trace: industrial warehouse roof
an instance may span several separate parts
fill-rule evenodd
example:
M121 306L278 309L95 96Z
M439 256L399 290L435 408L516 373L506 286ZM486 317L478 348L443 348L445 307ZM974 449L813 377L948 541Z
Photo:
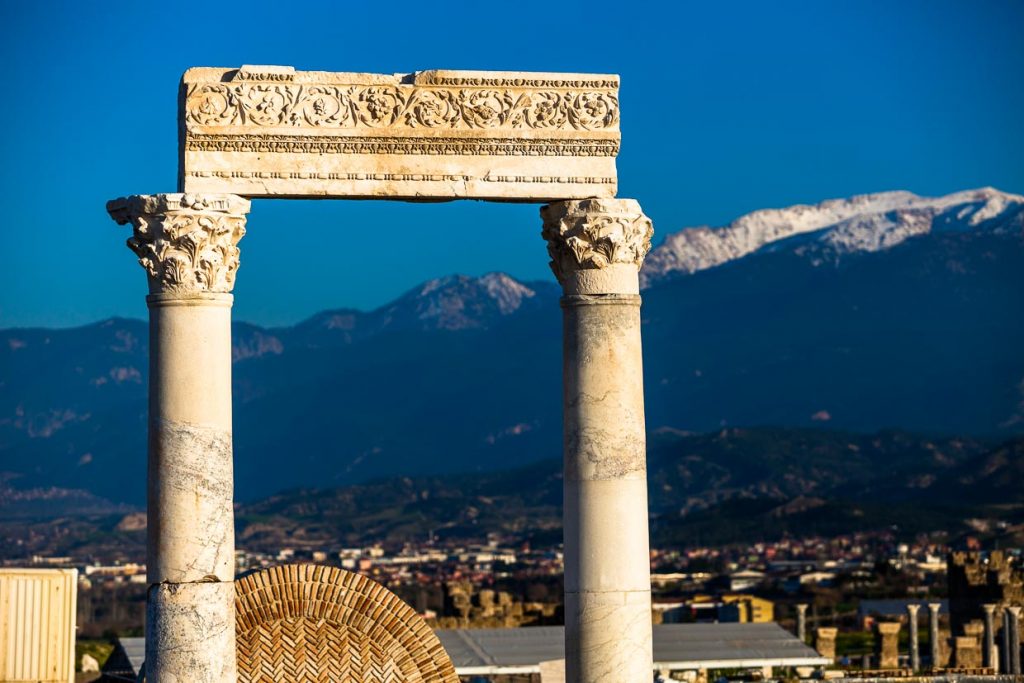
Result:
M769 666L812 666L825 665L831 662L774 623L704 623L698 624L663 624L653 626L655 668L686 669L755 668ZM538 672L539 662L564 659L564 627L555 626L491 629L457 629L436 631L460 675Z
M702 623L698 624L663 624L653 626L655 667L680 670L739 668L758 668L768 666L823 666L830 662L775 623ZM564 628L560 626L514 628L437 630L437 634L452 660L459 675L538 673L540 662L564 659ZM120 642L137 673L143 657L143 638L121 638Z

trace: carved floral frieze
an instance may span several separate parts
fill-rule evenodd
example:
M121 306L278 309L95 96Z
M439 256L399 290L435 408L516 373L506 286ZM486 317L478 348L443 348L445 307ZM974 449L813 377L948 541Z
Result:
M527 92L498 88L425 88L421 87L309 85L293 83L230 82L189 84L186 92L185 113L186 123L204 126L223 126L236 125L341 128L526 129L606 130L616 128L619 116L618 98L610 92L544 90Z
M416 201L463 198L540 202L561 199L615 196L616 176L615 160L620 148L618 76L603 74L431 70L400 74L300 71L287 66L244 65L240 68L196 67L183 74L179 95L180 147L179 188L194 193L229 193L249 197L337 197L406 199Z

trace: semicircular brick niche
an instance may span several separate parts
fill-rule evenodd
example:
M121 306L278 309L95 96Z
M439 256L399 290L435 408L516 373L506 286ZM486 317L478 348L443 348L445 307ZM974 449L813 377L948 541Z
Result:
M383 586L363 576L332 567L293 563L248 574L236 581L236 631L238 683L357 681L372 683L458 683L453 664L434 632L412 608Z

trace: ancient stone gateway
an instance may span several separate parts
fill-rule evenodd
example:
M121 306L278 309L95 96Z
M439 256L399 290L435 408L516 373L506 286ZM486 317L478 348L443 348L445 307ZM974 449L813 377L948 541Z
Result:
M230 306L250 197L381 198L436 201L466 198L547 203L540 211L552 269L563 288L564 348L564 487L566 672L569 682L612 683L650 680L652 667L645 438L642 381L638 270L649 248L653 227L635 200L615 198L619 128L618 77L605 75L431 71L402 76L295 71L286 67L245 66L239 69L192 68L183 77L179 100L180 148L179 193L129 196L109 202L106 209L117 222L134 227L128 244L148 274L150 322L147 675L150 683L236 681L235 645Z

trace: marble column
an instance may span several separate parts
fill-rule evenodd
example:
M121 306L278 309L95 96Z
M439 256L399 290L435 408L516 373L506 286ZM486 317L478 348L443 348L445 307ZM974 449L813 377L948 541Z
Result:
M939 642L939 612L941 608L941 603L928 603L929 615L929 639L931 663L933 669L940 667L941 656L940 655L941 650Z
M918 671L920 667L919 632L918 621L918 612L921 606L917 604L908 604L906 607L908 615L909 659L909 663L911 671Z
M998 669L997 658L995 655L995 639L994 620L995 604L982 604L984 612L983 661L983 666Z
M638 269L651 244L652 226L636 201L627 199L590 199L551 203L540 210L552 268L563 289L564 516L566 680L572 683L632 683L651 680L653 670L645 439Z
M1008 606L1007 609L1010 615L1009 620L1009 673L1016 675L1022 674L1021 661L1020 624L1021 606Z
M806 604L796 604L797 612L797 636L800 641L804 643L806 642L806 616L808 605Z
M146 673L148 683L233 683L236 679L234 624L234 549L231 396L231 292L239 262L238 242L244 234L249 201L233 195L158 194L126 197L109 202L106 209L119 224L132 224L134 234L127 242L148 274L150 323L148 478Z

